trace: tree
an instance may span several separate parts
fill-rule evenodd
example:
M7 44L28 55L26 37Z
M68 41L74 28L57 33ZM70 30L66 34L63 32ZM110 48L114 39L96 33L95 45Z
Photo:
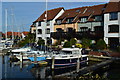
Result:
M37 44L40 45L45 45L45 40L41 39L40 39Z
M70 48L72 46L70 42L71 41L66 41L63 46L65 48Z
M75 45L77 42L78 41L74 38L71 38L70 41L71 45Z
M82 40L82 44L83 48L89 48L92 43L90 39L84 38Z
M19 47L22 47L28 43L34 43L35 41L35 34L31 33L29 33L25 38L25 39L20 41L18 44Z
M97 49L98 49L102 50L107 48L107 46L104 40L103 39L99 39L101 40L98 40L96 45Z

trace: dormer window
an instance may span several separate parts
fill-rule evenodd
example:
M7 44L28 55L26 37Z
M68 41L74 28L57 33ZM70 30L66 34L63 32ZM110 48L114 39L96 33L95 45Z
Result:
M81 22L87 22L87 18L81 18Z
M67 23L72 23L73 19L74 18L69 18L68 20L67 18Z
M95 16L95 21L102 21L102 16Z
M62 21L61 20L57 20L56 22L58 25L61 24Z
M80 12L80 10L76 10L76 12Z
M118 18L118 12L114 12L110 13L110 20L117 20Z

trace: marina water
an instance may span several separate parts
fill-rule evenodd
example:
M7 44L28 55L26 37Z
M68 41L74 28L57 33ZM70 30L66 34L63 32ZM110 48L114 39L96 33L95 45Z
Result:
M31 63L30 65L29 62L27 65L25 64L22 65L16 62L12 63L14 62L10 62L9 57L10 56L0 56L0 60L3 60L1 61L2 63L1 62L2 68L2 80L14 80L12 79L16 80L23 79L27 80L28 79L32 80L41 79L51 79L55 78L56 75L60 75L64 73L69 72L76 70L76 67L60 68L56 68L55 70L51 70L50 66L39 66L33 67ZM100 70L100 69L93 72L93 73L86 76L85 75L83 76L77 77L80 78L85 78L85 80L89 80L88 79L93 77L91 76L96 76L94 77L98 78L98 80L104 79L105 80L120 80L120 71L119 66L120 68L120 62L116 62L116 63L111 64L108 69L102 70ZM99 62L97 62L89 61L88 64L82 65L81 67L89 66L95 64ZM65 77L61 77L59 78L63 78Z

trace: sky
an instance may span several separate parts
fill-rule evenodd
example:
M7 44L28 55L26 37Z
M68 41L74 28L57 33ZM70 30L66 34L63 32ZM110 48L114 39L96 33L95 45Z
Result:
M16 32L19 31L28 31L30 30L30 26L32 23L34 21L44 12L46 8L45 6L45 2L9 2L5 1L7 2L2 2L2 31L5 32L5 9L9 10L8 11L8 27L7 31L12 31L12 30ZM85 6L89 6L101 4L105 4L107 2L48 2L48 6L47 4L48 10L60 7L64 7L66 9L76 8L78 7ZM14 24L13 26L12 24L12 19ZM13 15L13 16L11 15L12 13ZM11 27L14 26L14 28Z

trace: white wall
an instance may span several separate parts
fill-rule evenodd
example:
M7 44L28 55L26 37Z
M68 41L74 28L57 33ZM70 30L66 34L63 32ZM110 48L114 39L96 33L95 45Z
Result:
M37 29L36 28L37 32L36 30L37 35L36 33L37 37L36 35L36 39L38 42L38 37L40 37L45 40L45 44L47 40L46 38L49 37L50 39L50 34L46 34L46 29L49 28L50 28L50 32L54 32L54 24L56 19L63 14L64 10L63 9L56 15L58 16L54 16L56 17L52 20L50 20L50 25L48 26L46 26L46 22L41 22L41 26L38 26L38 21L36 25ZM41 29L42 30L42 34L38 34L38 29ZM54 43L53 40L52 43Z
M109 13L105 14L104 15L104 39L107 45L108 43L108 38L113 37L120 37L120 11L118 14L118 20L111 20L110 22L109 17ZM119 25L119 33L108 33L108 26L111 25Z

